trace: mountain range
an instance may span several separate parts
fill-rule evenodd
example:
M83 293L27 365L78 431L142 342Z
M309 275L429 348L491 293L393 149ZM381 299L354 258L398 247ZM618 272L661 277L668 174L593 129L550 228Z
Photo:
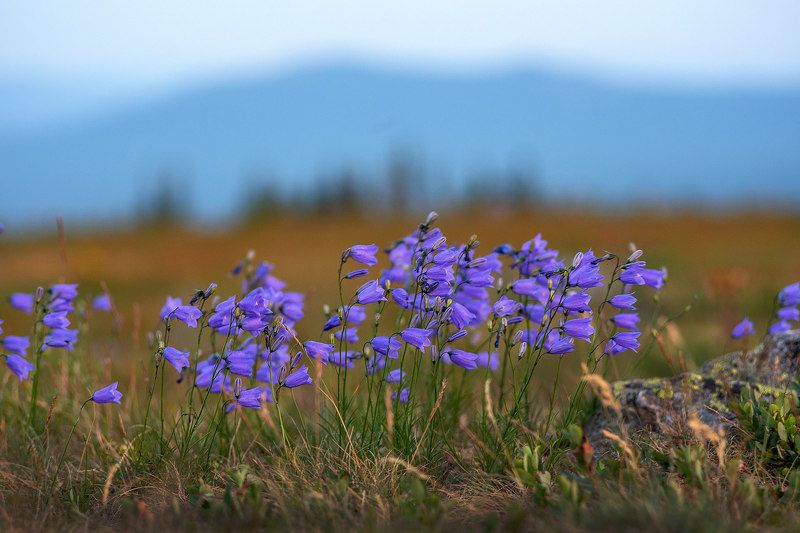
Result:
M413 156L423 170L427 193L445 204L464 195L470 176L527 168L545 199L595 202L624 207L640 201L663 203L704 202L715 204L753 202L800 206L800 87L767 88L681 87L629 85L572 74L523 67L488 73L446 73L347 65L307 66L290 72L218 80L183 88L157 97L126 94L125 105L113 106L94 88L70 87L68 94L55 87L35 93L44 102L71 95L88 110L91 99L102 102L95 112L60 113L48 126L46 109L39 114L25 108L25 98L3 98L0 109L7 120L0 120L0 218L26 225L58 214L78 220L129 220L166 175L181 185L180 199L195 217L212 220L233 216L252 185L279 195L309 196L336 174L352 169L367 185L385 173L387 159L399 151ZM22 128L29 114L38 127ZM11 90L0 85L0 96L13 94Z

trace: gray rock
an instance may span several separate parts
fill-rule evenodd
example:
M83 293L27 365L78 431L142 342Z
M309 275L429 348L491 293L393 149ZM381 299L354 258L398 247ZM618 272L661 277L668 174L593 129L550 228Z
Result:
M748 353L736 352L709 361L697 371L684 373L670 378L640 379L612 383L613 393L621 408L621 417L611 410L600 407L590 418L584 428L584 432L595 451L595 456L601 456L610 450L610 441L601 433L604 429L614 433L657 441L681 438L687 434L686 423L693 415L716 430L723 428L729 432L736 419L730 404L748 384L763 394L772 396L797 384L800 372L800 329L767 338L765 342Z

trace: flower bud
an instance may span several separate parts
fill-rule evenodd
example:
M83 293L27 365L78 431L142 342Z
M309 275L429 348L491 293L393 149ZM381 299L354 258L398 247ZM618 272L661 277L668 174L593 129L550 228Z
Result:
M482 265L486 263L487 261L485 257L480 257L475 259L474 259L468 263L467 268L475 268Z
M583 258L583 252L578 251L575 255L573 259L572 264L573 268L577 268L581 262Z
M44 295L44 288L40 286L41 287L37 287L35 294L35 299L36 303L42 302L41 301Z
M518 344L522 339L524 331L520 330L516 332L512 338L512 346Z
M426 219L425 226L429 226L438 219L439 216L437 212L433 211L431 211L428 215Z
M520 357L520 358L524 356L527 350L527 341L522 341L519 346L518 357Z
M301 352L297 352L295 356L292 358L291 362L291 366L292 368L298 365L301 359L302 359L303 353Z
M330 306L327 304L323 304L322 309L324 315L326 315L326 316L330 314Z

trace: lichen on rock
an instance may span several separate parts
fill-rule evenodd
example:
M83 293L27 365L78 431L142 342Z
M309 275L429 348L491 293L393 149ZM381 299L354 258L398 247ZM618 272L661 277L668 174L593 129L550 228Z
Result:
M621 416L600 407L591 415L583 430L598 456L609 450L609 443L602 433L604 429L616 433L622 432L630 436L649 437L656 440L667 439L684 434L688 419L695 417L715 430L723 429L727 431L736 424L736 416L731 404L748 384L763 395L773 396L795 387L800 376L800 329L769 337L749 353L736 352L709 361L696 371L683 373L669 378L636 379L612 383L613 393L621 408Z

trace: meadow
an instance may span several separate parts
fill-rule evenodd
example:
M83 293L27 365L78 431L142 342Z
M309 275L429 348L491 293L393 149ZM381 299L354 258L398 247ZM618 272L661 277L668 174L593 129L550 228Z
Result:
M775 323L797 324L775 312L789 308L800 269L800 218L791 213L673 212L646 211L611 213L571 206L525 210L467 209L434 216L355 214L285 215L234 226L205 227L158 224L135 228L72 228L69 223L38 234L18 235L9 227L0 238L0 295L12 297L0 307L6 362L0 392L0 522L5 530L56 529L368 529L466 529L652 530L791 529L800 525L800 480L791 464L765 459L746 432L725 444L692 433L676 448L656 451L628 436L616 435L613 454L594 458L580 430L610 381L634 377L669 376L726 352L754 347ZM746 315L752 320L754 334L730 335ZM782 398L796 410L793 392Z

